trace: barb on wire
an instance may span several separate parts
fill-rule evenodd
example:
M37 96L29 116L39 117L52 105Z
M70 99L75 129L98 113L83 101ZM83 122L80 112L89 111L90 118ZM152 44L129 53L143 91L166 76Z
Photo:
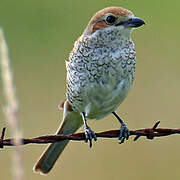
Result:
M130 136L135 136L134 141L138 140L139 138L143 136L147 138L148 139L153 139L156 137L161 137L176 134L180 134L180 129L159 128L157 128L160 123L160 121L158 121L152 128L148 128L135 130L130 130ZM85 139L85 134L83 133L75 133L77 134L62 135L64 134L56 135L51 135L41 136L33 138L23 138L22 140L22 144L20 145L33 144L42 144L53 143L64 140L68 139L69 140L73 140L80 141ZM96 133L96 136L100 138L115 138L119 136L119 130L111 130L107 131ZM3 129L0 142L0 148L2 148L5 146L14 146L13 141L13 139L3 139L5 131L5 129Z

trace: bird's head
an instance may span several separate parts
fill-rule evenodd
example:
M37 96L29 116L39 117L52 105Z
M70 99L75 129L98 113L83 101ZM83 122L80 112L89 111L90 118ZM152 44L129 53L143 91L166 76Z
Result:
M109 29L113 29L112 30L116 29L116 30L118 29L123 32L121 33L130 34L133 28L139 27L146 23L141 19L139 18L134 16L134 14L130 11L126 9L119 7L108 7L97 12L91 19L87 27L84 32L84 34L89 35L90 35L98 31Z

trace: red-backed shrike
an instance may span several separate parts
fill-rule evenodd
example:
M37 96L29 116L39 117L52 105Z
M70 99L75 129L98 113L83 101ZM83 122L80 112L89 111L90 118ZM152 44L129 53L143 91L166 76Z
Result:
M66 62L67 76L67 82L66 80L67 87L66 100L62 106L64 110L63 120L56 134L68 134L73 133L77 130L84 124L84 128L86 137L85 141L90 143L90 147L92 144L92 139L96 140L97 139L95 134L87 124L87 120L96 119L100 119L111 113L120 121L121 125L119 138L121 143L123 143L125 139L128 139L130 133L126 125L120 117L115 112L118 107L128 94L134 80L136 61L136 53L134 48L134 44L131 38L131 33L133 29L142 25L145 24L143 20L134 16L132 12L126 9L118 7L108 7L98 12L93 16L82 34L75 43L73 48L69 56L69 61ZM51 144L45 151L35 165L34 170L45 174L49 172L59 156L64 149L68 142L68 140L61 141Z

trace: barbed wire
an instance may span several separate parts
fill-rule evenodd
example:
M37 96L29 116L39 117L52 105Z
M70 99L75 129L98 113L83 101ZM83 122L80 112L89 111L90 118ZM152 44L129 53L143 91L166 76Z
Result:
M152 128L148 128L135 130L130 130L130 136L135 136L133 141L137 141L140 137L144 136L148 139L153 139L156 137L162 137L171 135L176 134L180 134L180 129L158 128L157 128L160 123L160 121L157 121ZM33 138L25 138L21 139L22 143L21 145L34 144L43 144L54 143L60 141L66 140L66 139L70 140L77 141L85 140L85 134L83 133L75 133L77 134L62 135L64 134L56 135L49 135L41 136ZM102 132L96 133L95 133L98 138L115 138L119 137L119 130L110 130ZM5 128L3 128L0 141L0 148L2 148L5 146L15 146L13 143L13 138L9 139L4 139L5 135Z

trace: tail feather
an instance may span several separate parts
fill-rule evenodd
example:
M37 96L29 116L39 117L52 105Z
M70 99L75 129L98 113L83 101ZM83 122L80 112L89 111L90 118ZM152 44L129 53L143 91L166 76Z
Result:
M40 158L36 163L33 168L34 172L39 172L43 174L46 174L51 170L55 163L58 158L63 151L67 144L68 144L69 140L62 140L64 141L57 142L49 145L45 151L43 153ZM69 134L73 133L79 129L83 123L81 115L78 113L73 111L68 103L68 101L66 101L64 105L64 108L63 121L60 126L56 133L59 134Z

